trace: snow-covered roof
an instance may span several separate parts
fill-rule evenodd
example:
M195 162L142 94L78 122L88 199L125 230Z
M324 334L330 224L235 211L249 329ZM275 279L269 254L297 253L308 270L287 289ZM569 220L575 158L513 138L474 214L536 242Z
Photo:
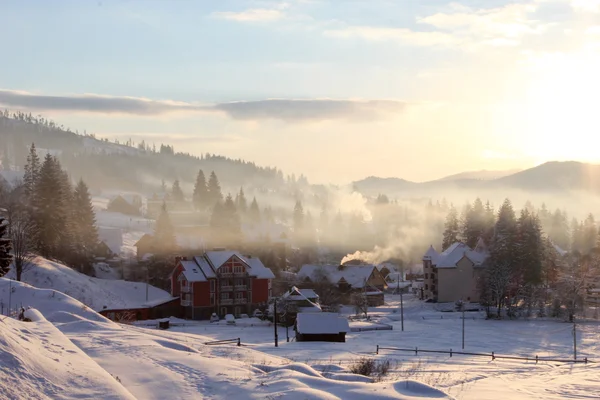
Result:
M350 331L348 320L335 313L325 313L298 313L296 320L297 331L301 334L338 334L343 332L345 333Z
M437 258L439 255L433 247L432 245L431 245L423 257L423 260L431 260L433 264L434 263L436 262Z
M471 261L477 266L481 266L489 256L489 253L484 243L480 240L474 251L470 247L463 243L459 242L454 243L441 253L437 254L431 246L423 258L425 261L430 257L432 264L439 268L455 268L457 264L463 257L467 257Z
M376 268L381 272L385 267L390 273L393 272L397 272L398 268L398 266L397 265L390 262L386 262L376 265Z
M199 256L192 258L207 278L216 278L216 274L208 262L205 257Z
M317 293L312 289L299 289L299 292L304 296L307 298L311 299L312 298L317 298L319 297Z
M121 254L121 248L123 245L123 236L121 228L98 227L98 237L100 241L105 243L114 254Z
M331 283L336 284L343 280L354 288L363 288L373 272L377 268L373 265L345 265L340 269L339 265L308 265L303 265L298 273L298 277L301 279L309 278L314 281L319 276L322 271Z
M190 260L182 260L181 264L184 270L185 279L191 282L202 281L217 277L216 270L228 260L234 256L238 257L243 263L247 265L247 273L251 276L260 279L272 279L275 277L271 270L265 267L259 258L253 257L245 257L236 251L224 250L226 251L210 251L201 256L195 256Z
M179 262L183 268L182 273L187 281L192 282L206 282L207 280L205 275L200 268L196 262L192 261L183 260Z

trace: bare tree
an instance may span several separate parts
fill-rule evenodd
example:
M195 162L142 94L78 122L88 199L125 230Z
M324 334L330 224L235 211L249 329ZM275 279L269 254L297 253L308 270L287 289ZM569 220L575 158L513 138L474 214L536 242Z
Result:
M367 317L369 304L368 305L368 300L366 294L362 291L356 292L351 296L351 302L355 309L356 315L364 314L365 317Z
M567 311L569 321L572 322L576 312L582 310L584 306L588 290L597 280L600 269L600 250L594 249L589 255L583 256L576 254L572 255L565 269L560 273L557 285L557 290L560 301Z
M4 204L6 217L8 222L8 234L12 242L13 263L15 271L16 280L20 281L24 272L31 266L31 262L35 255L35 246L38 230L30 208L24 198L24 186L20 184L15 186L9 194L5 198Z
M9 227L10 231L9 235L12 241L13 253L13 262L17 281L21 281L22 275L31 265L31 261L35 257L34 248L36 233L36 225L30 214L20 210L11 215L9 222Z

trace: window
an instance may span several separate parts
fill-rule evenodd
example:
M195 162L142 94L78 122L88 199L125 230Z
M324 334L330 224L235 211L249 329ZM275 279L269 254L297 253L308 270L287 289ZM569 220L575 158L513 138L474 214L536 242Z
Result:
M236 299L243 299L244 297L244 293L242 292L236 292L235 295Z
M215 303L215 295L216 294L212 293L210 295L210 305L214 305Z
M213 279L214 280L210 280L210 288L211 292L214 292L215 290L215 280Z
M429 288L428 284L425 285L425 290L428 290Z
M221 295L221 299L223 300L225 300L229 299L229 293L224 293Z
M429 278L429 274L427 272L425 275L425 279L428 279Z

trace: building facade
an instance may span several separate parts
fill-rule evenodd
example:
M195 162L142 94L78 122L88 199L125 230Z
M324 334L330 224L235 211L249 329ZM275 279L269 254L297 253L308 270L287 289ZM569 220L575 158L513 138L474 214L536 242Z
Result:
M432 245L423 257L423 268L424 274L423 291L425 300L429 299L439 302L454 302L459 300L475 302L479 301L479 294L478 283L489 254L485 245L481 238L474 250L459 242L455 243L441 253L436 252Z
M174 269L170 277L171 283L171 294L175 297L180 297L181 305L184 309L185 317L191 319L208 319L213 312L222 317L229 313L239 317L242 313L250 315L255 309L265 306L271 298L271 286L274 276L271 270L265 267L259 259L251 256L245 256L235 251L225 250L221 251L209 251L200 256L178 258Z

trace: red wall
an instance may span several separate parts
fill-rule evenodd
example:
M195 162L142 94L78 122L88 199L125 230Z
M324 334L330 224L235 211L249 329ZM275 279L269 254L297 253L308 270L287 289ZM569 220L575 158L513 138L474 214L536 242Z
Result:
M179 297L180 295L180 291L181 287L180 282L178 282L179 275L181 274L183 268L182 267L180 263L176 266L176 267L173 274L172 273L171 282L171 295L174 297Z
M269 279L252 279L252 303L260 303L268 301L268 287Z
M193 282L193 303L195 307L204 306L210 306L210 286L209 282Z

